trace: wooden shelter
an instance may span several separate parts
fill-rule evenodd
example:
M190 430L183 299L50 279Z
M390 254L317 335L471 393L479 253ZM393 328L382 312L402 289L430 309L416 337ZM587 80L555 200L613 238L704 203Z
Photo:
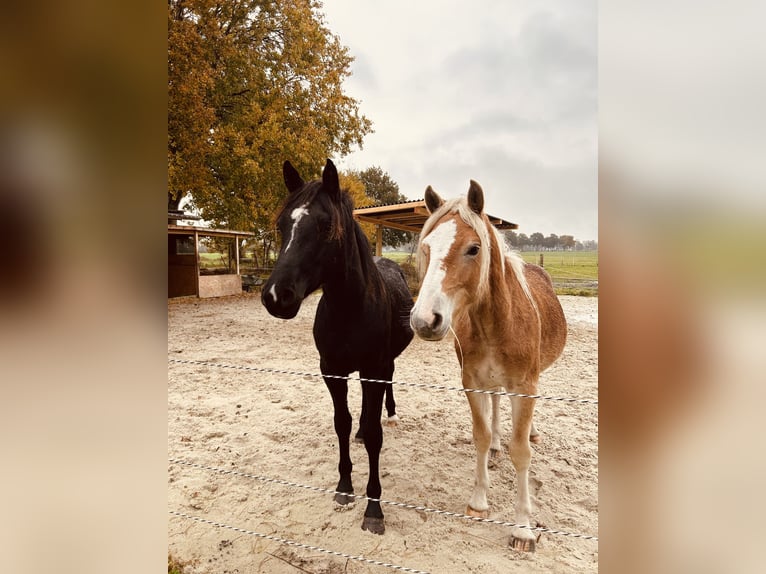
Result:
M376 253L379 257L382 252L382 229L386 227L415 233L419 233L430 214L426 207L424 198L396 204L379 205L354 209L354 216L358 221L375 224L377 229L376 240ZM499 229L517 229L519 225L488 214L490 221Z
M237 294L242 292L242 280L240 274L240 260L239 245L242 238L254 236L254 233L234 230L205 228L188 225L177 225L178 220L198 220L198 217L186 215L178 212L168 212L168 297L191 296L212 297ZM201 266L200 255L200 241L204 238L231 238L233 246L229 249L227 267L215 273L209 273Z

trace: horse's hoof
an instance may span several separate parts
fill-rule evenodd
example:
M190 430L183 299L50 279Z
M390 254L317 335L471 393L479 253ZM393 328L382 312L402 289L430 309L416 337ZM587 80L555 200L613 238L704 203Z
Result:
M499 449L490 448L489 454L489 458L492 460L498 460L501 456L501 450Z
M477 510L473 509L469 504L466 508L466 515L479 518L489 518L489 513L488 509L484 510Z
M540 434L536 434L534 435L530 435L529 438L530 443L539 444L540 444L542 440Z
M354 442L360 444L364 444L364 440L363 436L359 435L358 435L354 437Z
M353 493L348 494L340 493L336 493L334 499L334 510L337 512L341 512L349 510L355 507L356 499L353 495Z
M362 530L368 531L374 534L382 535L385 531L384 518L368 517L365 516L363 522L362 526Z
M395 414L395 415L388 417L384 423L386 426L393 427L397 426L399 421L399 417Z
M509 543L510 547L517 551L524 552L535 552L536 546L536 541L534 537L530 539L525 539L519 538L512 536Z

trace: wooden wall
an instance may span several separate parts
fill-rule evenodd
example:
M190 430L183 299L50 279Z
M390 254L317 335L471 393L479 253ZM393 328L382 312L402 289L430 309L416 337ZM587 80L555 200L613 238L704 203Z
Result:
M199 277L199 298L210 297L214 297L239 294L242 293L242 284L241 277L236 274L230 274L226 275L207 275Z
M197 263L195 254L176 254L176 239L184 236L168 234L168 297L193 296L197 294Z

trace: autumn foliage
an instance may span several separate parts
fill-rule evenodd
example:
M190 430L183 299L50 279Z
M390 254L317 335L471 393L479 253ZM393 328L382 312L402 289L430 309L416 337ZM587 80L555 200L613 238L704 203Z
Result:
M206 220L220 226L254 231L260 236L271 233L273 215L286 194L281 173L282 162L288 158L306 179L318 176L326 158L346 155L372 131L370 121L358 111L358 102L344 93L343 80L351 74L349 50L326 27L317 0L168 0L168 208L176 208L185 196Z

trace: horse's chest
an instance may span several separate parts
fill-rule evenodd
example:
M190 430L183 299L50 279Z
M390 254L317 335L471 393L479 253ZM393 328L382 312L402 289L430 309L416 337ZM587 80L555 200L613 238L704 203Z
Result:
M510 388L523 381L526 376L529 366L528 361L518 361L512 356L500 353L494 353L476 357L469 357L464 368L471 378L473 387L489 389L500 386Z
M482 386L490 387L504 385L507 380L509 375L507 366L499 361L493 356L489 355L482 358L476 362L474 368L475 376L482 382Z
M360 362L366 362L369 357L376 356L387 346L385 334L377 325L358 323L328 322L317 326L314 333L316 345L321 357L325 359L331 359L334 364L340 363L356 369Z

